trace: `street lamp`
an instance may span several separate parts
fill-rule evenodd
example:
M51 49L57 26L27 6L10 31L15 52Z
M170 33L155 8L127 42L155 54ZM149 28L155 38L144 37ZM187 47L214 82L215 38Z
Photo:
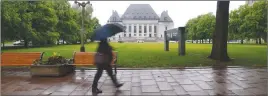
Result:
M90 14L93 12L92 4L90 4L90 1L86 2L83 2L81 3L76 0L75 1L75 5L76 6L72 7L78 10L81 10L79 7L81 6L82 8L82 31L80 32L81 38L81 43L80 52L85 52L84 41L84 35L83 37L84 29L84 24L85 10ZM88 5L88 6L85 5L89 4Z

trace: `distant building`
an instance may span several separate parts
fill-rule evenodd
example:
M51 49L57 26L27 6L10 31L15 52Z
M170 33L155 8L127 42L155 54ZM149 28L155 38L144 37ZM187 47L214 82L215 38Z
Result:
M126 32L123 32L116 35L110 38L108 38L112 41L116 41L120 40L125 41L135 41L139 40L148 41L160 41L164 40L164 31L169 29L173 29L174 28L174 24L173 21L168 14L168 11L164 11L160 14L162 15L157 15L155 11L153 9L149 4L130 4L130 5L121 17L119 15L117 11L113 11L107 23L119 23L124 25L126 29Z
M254 2L257 2L254 0L246 0L246 4L250 5L250 6L254 4Z

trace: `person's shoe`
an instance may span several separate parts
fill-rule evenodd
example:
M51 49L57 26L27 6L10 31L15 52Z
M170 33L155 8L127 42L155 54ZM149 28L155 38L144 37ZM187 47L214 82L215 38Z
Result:
M119 83L121 84L118 84L114 87L119 88L124 85L123 84L123 83Z
M92 89L92 93L98 94L103 92L101 91L103 90L101 90L97 88L98 89Z

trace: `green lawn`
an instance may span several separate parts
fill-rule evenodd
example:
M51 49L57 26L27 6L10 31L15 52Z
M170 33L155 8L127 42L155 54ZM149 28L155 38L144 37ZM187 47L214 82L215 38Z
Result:
M164 43L111 43L115 50L119 52L118 63L120 67L129 67L133 68L136 67L140 68L151 67L181 67L204 66L208 66L216 62L206 57L210 54L212 44L186 44L186 56L178 56L177 45L176 43L170 43L170 51L168 52L164 51ZM239 65L240 66L266 66L266 62L267 54L266 45L250 45L232 44L228 44L228 53L230 57L235 59L232 61L227 63L228 65L235 66ZM63 56L67 58L71 58L74 51L79 51L81 45L60 45L58 46L50 47L36 48L24 49L2 50L5 52L41 52L39 51L46 52L44 58L51 56L53 52L59 52ZM86 51L95 51L97 43L86 44Z

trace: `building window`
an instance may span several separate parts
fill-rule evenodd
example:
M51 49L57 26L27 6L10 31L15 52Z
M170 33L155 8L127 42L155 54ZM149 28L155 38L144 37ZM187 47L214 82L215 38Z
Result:
M129 26L129 32L131 32L131 27L133 26Z
M124 34L124 37L126 37L126 34Z
M146 36L146 34L143 35Z
M149 32L152 32L152 26L149 26Z
M124 29L126 33L126 26L124 26Z
M147 26L144 26L144 33L148 32L147 31Z
M142 31L142 26L139 26L139 33L143 32Z
M134 26L134 33L136 33L136 26Z
M157 37L157 34L154 34L154 37Z
M167 21L167 17L164 17L164 21Z
M136 34L133 35L136 36Z
M161 33L161 37L162 39L162 35Z
M151 34L149 34L149 37L151 37Z
M113 21L116 21L116 17L113 17Z
M166 25L165 30L167 30L167 26Z
M140 33L139 36L142 36Z
M129 34L129 37L131 37L131 34Z
M157 31L157 26L154 26L154 33L158 32Z

